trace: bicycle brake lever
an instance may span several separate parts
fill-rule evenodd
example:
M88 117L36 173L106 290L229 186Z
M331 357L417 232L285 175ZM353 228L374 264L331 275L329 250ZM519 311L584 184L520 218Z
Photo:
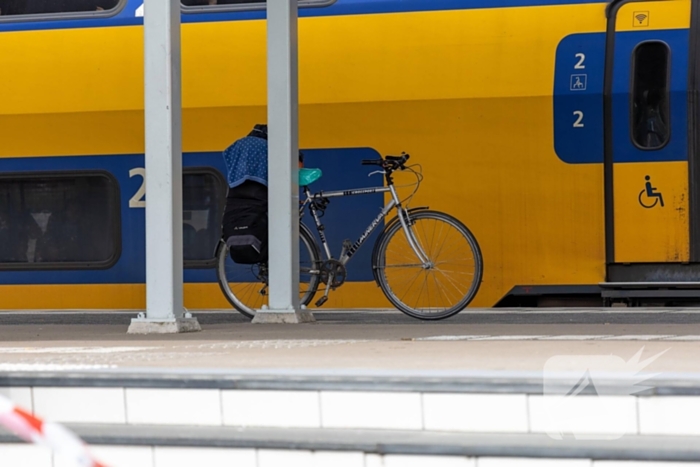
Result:
M375 171L368 174L368 177L371 177L372 175L379 174L385 174L386 172L382 170L380 171Z

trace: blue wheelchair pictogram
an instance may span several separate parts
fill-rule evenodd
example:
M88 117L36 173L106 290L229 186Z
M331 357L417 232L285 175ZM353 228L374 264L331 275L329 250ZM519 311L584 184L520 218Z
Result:
M572 74L570 80L570 91L585 91L587 88L587 74Z
M639 194L638 199L641 206L647 209L653 208L659 204L663 209L664 205L665 207L663 198L662 193L654 191L657 190L650 181L651 178L648 174L645 178L646 182L645 187ZM653 202L651 201L653 198Z

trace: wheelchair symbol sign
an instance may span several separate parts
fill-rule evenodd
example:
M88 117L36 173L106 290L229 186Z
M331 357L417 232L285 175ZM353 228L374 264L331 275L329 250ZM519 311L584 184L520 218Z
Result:
M570 91L586 91L587 87L587 74L573 74L570 78Z
M653 187L650 180L651 178L648 174L645 178L645 187L639 194L638 198L639 204L643 207L647 209L652 209L658 205L662 208L665 207L663 197L661 192L657 192L655 187Z

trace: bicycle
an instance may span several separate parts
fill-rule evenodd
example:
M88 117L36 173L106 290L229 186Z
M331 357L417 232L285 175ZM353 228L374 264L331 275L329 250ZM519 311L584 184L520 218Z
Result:
M463 223L448 214L423 207L405 209L397 193L393 178L394 172L407 170L416 175L417 181L413 193L403 201L410 201L418 190L423 178L422 173L414 169L420 165L406 166L410 155L404 153L400 156L389 156L375 160L363 160L361 165L373 165L382 168L370 174L384 174L386 186L360 189L311 193L308 185L316 180L311 179L303 188L305 199L300 202L300 218L309 208L326 259L322 259L320 246L311 230L300 221L300 303L305 307L312 302L321 284L325 285L324 295L314 304L320 308L328 299L330 291L342 286L347 278L347 264L381 222L396 208L398 214L387 223L375 244L372 259L374 278L386 297L397 309L412 317L425 320L445 319L460 312L472 301L480 286L483 272L483 260L476 238ZM338 260L332 256L325 234L321 218L332 198L390 192L390 200L355 243L345 240ZM233 307L248 318L253 318L257 310L267 303L267 263L261 263L253 266L236 264L231 261L226 243L223 238L217 250L217 275L222 292ZM445 279L445 286L441 287L438 281Z

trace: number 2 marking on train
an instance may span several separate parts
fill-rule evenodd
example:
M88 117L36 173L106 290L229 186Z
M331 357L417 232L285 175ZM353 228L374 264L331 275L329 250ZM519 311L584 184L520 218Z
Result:
M581 53L577 53L576 55L575 53L575 57L579 59L578 63L574 66L574 69L585 69L585 67L584 62L586 57L585 54Z
M583 120L584 115L582 111L575 111L574 110L573 115L577 117L577 118L573 125L574 128L582 128L584 127Z
M132 178L135 176L139 176L142 177L142 183L140 187L134 195L129 201L129 208L146 208L146 203L144 199L146 191L145 180L145 176L146 172L144 167L139 167L129 170L129 177Z

